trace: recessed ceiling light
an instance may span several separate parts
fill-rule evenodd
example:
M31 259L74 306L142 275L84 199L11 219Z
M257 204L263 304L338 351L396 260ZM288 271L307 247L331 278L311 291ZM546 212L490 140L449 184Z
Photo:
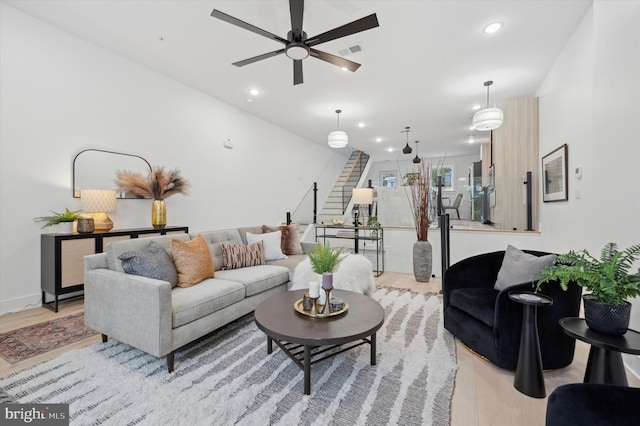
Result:
M347 71L349 71L349 69L345 67L341 67L340 69L346 72Z
M388 152L392 152L395 150L391 147L390 147L388 148L387 149Z
M249 93L253 96L257 96L261 93L260 90L256 89L257 88L253 88L249 90Z
M481 105L477 104L472 106L472 110L479 110L481 107Z
M375 142L380 143L382 140L383 139L379 137L375 139Z
M361 128L365 127L365 124L363 122L359 122L358 125L359 128Z
M469 126L469 130L476 130L474 125L470 125L472 126Z
M503 25L503 23L499 22L495 22L486 26L483 31L487 34L491 34L495 33L501 29Z
M255 101L251 98L247 98L246 102L247 101L248 103L252 103Z

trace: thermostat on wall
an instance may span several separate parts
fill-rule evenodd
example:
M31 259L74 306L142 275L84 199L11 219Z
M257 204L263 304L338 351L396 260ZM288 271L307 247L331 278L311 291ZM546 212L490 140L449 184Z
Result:
M231 140L229 139L227 139L223 141L223 143L224 147L229 149L233 149L234 146Z

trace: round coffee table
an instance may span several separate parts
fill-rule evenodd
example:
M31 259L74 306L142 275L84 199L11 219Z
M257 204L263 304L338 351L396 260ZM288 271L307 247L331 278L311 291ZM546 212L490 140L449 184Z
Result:
M310 394L311 382L311 365L366 343L370 344L370 365L376 365L376 333L381 327L384 321L384 311L379 303L367 296L348 291L334 289L331 294L348 302L349 308L344 314L323 318L315 318L296 312L293 304L302 298L306 290L299 290L281 293L272 296L259 304L254 313L256 325L267 335L267 353L272 353L274 341L304 372L304 394Z

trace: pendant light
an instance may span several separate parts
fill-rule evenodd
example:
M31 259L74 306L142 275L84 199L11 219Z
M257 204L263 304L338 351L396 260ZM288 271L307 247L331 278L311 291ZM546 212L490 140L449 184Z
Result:
M414 165L415 164L417 164L421 163L421 159L418 155L418 145L419 141L415 141L416 147L416 155L413 160Z
M489 108L489 88L493 83L493 81L486 81L483 85L487 87L487 107L476 112L473 117L473 125L477 131L489 131L497 128L501 126L503 122L503 111L496 107Z
M339 115L342 111L338 109L335 111L337 115L337 126L338 130L332 131L328 136L328 145L332 148L344 148L348 143L348 135L343 131L339 130Z
M410 130L410 127L408 126L404 128L406 129L400 132L406 134L406 145L402 150L404 154L410 154L412 153L412 149L409 145L408 142L408 138Z

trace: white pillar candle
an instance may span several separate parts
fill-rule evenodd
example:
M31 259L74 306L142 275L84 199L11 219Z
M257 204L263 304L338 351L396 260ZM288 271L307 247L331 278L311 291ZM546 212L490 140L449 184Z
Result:
M319 296L319 282L315 281L310 281L309 284L309 297L314 298L320 297Z

